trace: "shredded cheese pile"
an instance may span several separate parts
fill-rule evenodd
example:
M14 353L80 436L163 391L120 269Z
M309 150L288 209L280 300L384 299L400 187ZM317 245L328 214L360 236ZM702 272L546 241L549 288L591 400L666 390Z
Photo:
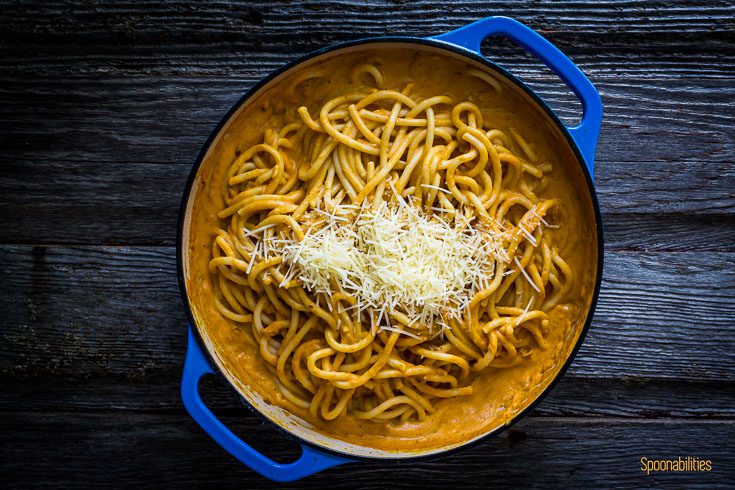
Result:
M316 210L318 217L302 240L279 240L277 246L289 268L284 277L283 283L297 277L310 291L330 296L339 292L355 297L358 316L367 313L373 329L391 330L390 315L405 314L410 321L409 325L425 326L431 331L448 328L447 321L451 318L460 318L476 291L487 288L493 278L496 261L509 261L499 233L473 226L467 215L458 212L452 224L435 215L429 215L400 198L397 203L382 203L376 210L366 206L335 206L328 212Z

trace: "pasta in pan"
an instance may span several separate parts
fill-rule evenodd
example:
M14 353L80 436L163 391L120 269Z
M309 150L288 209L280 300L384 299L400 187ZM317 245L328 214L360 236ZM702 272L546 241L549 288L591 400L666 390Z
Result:
M217 213L224 226L213 241L209 268L213 278L218 313L250 332L283 397L315 420L333 420L345 415L378 423L421 422L434 413L439 400L469 397L477 376L493 376L494 371L519 365L535 350L547 349L551 310L568 299L577 275L562 251L558 208L564 196L545 195L553 164L542 160L518 129L493 127L477 103L440 94L416 96L412 82L388 87L382 70L373 64L359 64L351 73L352 84L326 100L300 107L278 128L265 128L261 141L232 157L222 189L225 206ZM464 74L483 83L488 91L502 92L503 86L489 74L472 68ZM294 90L323 75L313 69L292 82Z

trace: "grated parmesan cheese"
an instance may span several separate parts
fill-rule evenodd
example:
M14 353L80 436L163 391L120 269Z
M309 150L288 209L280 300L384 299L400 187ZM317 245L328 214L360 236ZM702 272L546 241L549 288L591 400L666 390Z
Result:
M517 257L514 257L514 260L518 267L520 271L526 279L531 286L538 292L540 292L540 290L522 266L520 262Z
M449 318L461 318L465 309L476 292L487 286L494 275L496 262L508 262L507 254L503 248L501 234L471 226L466 216L457 212L453 224L434 215L427 215L419 208L397 196L397 203L384 202L375 210L368 204L361 206L334 206L331 211L313 210L325 221L318 227L312 226L301 241L283 239L271 247L278 247L288 268L284 282L296 277L309 289L318 295L330 296L337 291L354 296L358 313L368 308L378 316L369 315L373 329L391 330L390 313L400 311L433 331L435 325L443 330Z

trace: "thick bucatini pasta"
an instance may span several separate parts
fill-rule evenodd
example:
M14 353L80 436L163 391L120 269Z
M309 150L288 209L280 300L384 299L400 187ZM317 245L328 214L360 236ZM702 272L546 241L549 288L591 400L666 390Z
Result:
M282 397L317 420L331 420L346 415L379 423L421 421L432 415L439 400L466 397L473 394L473 380L521 363L535 350L547 348L550 311L566 299L575 282L575 272L560 251L565 235L556 232L562 215L556 211L564 197L545 193L552 164L540 159L525 135L511 127L496 128L482 115L488 108L441 94L417 97L411 82L389 87L379 67L363 63L352 70L352 84L322 101L309 101L278 128L264 128L261 142L233 155L223 186L225 206L218 215L227 226L215 237L209 266L214 279L217 308L225 318L250 331L259 348L262 363L268 363ZM470 68L464 75L484 83L487 91L502 92L502 85L487 73ZM293 86L323 75L313 69L292 82Z

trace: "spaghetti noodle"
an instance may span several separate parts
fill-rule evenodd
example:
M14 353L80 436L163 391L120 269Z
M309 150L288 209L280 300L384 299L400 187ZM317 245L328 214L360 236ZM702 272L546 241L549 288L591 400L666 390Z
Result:
M565 300L574 283L574 273L559 252L557 228L559 198L541 198L552 166L541 161L519 132L489 127L478 104L441 95L425 98L412 97L411 83L397 90L384 87L385 78L376 65L360 65L352 72L353 87L320 105L316 111L301 106L290 122L277 130L265 129L262 141L233 158L224 185L226 207L217 215L228 224L215 238L209 268L215 278L217 310L226 318L249 329L284 398L316 419L332 420L344 414L376 422L423 420L434 412L438 400L472 395L475 376L492 376L493 368L508 368L523 362L533 349L546 349L550 310ZM472 69L466 73L483 81L489 90L500 91L502 86L487 73Z

